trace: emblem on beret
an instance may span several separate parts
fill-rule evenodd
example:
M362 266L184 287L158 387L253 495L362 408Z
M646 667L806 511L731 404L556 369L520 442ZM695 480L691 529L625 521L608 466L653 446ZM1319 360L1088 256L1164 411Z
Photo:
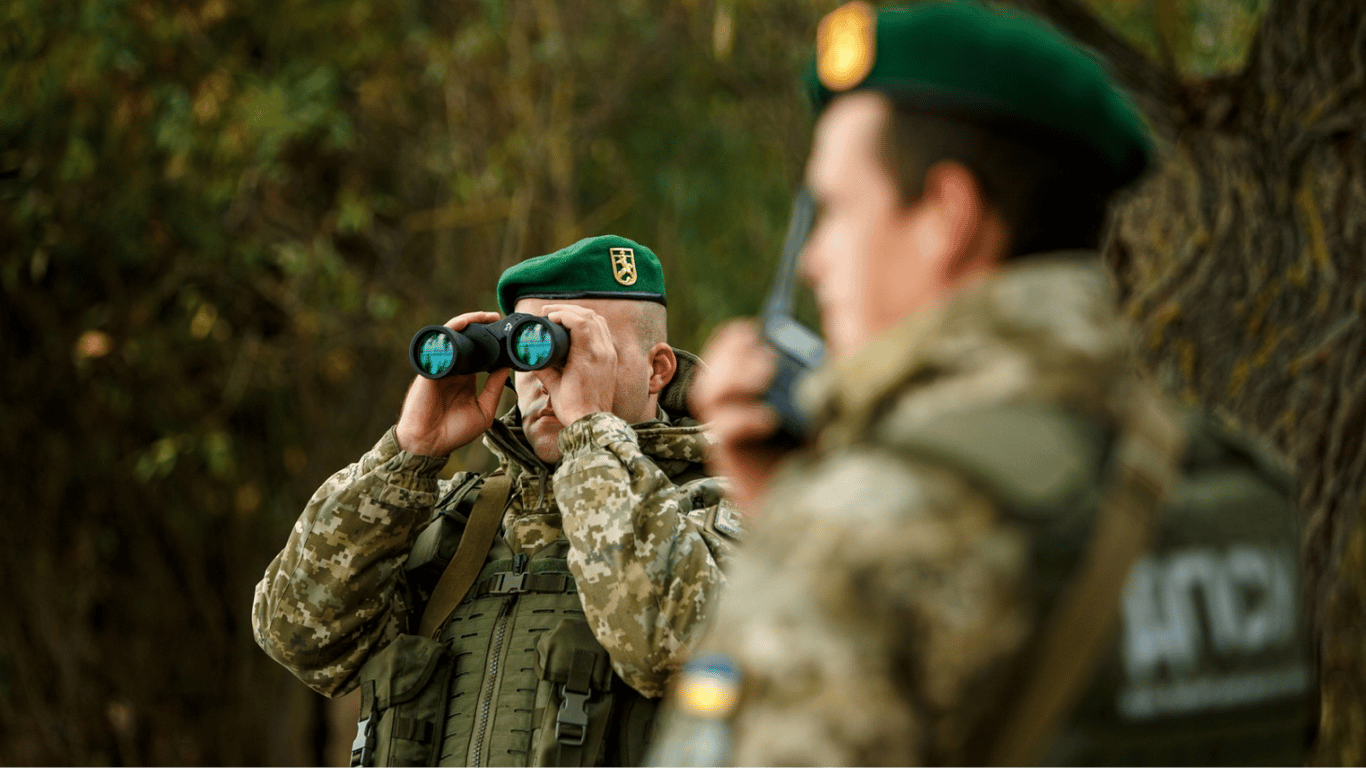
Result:
M633 285L637 280L637 269L635 260L634 249L621 247L608 249L612 262L613 275L616 281L623 286Z
M876 37L876 14L867 2L858 1L845 4L825 16L819 24L817 32L817 70L820 81L829 90L838 92L848 90L862 81L871 71L875 59Z

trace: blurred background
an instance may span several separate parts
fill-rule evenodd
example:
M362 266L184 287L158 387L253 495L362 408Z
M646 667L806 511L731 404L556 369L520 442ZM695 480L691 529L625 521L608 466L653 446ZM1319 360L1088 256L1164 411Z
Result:
M696 350L719 320L757 309L776 262L812 124L796 80L830 0L6 0L0 7L0 567L0 764L341 764L355 727L345 708L310 692L255 647L248 622L253 587L315 487L372 445L394 421L411 375L405 348L414 329L468 310L495 308L494 281L506 266L593 234L616 233L651 245L665 263L673 344ZM1178 397L1215 406L1279 444L1297 466L1325 699L1316 763L1366 762L1366 496L1366 262L1366 145L1366 11L1357 0L1019 0L1097 49L1140 102L1160 140L1163 165L1122 199L1107 249L1150 372ZM483 468L490 459L477 447L454 456L451 468Z

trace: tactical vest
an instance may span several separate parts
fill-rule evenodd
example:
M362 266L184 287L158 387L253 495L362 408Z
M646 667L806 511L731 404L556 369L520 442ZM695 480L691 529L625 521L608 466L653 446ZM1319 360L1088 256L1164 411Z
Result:
M530 558L514 556L500 535L472 588L443 627L439 640L406 633L368 660L360 672L361 714L351 765L469 765L510 766L640 764L657 703L638 693L612 672L609 655L590 632L566 558L569 543L562 538ZM477 494L478 477L443 498L433 521L417 540L406 568L415 606L423 606L432 586L451 559Z
M1267 453L1197 412L1184 413L1186 444L1177 479L1161 509L1151 545L1131 569L1121 595L1119 636L1101 656L1043 760L1043 765L1302 765L1312 724L1316 684L1300 589L1298 517L1292 504L1289 477ZM1056 410L1011 405L946 417L918 431L890 438L904 450L957 467L1002 503L1011 517L1034 531L1034 589L1045 618L1073 575L1090 537L1102 489L1112 470L1113 435L1097 424ZM1001 719L987 718L977 743L989 744ZM1018 693L1003 700L999 711L1031 707ZM1019 678L1030 668L1033 649L1025 649Z

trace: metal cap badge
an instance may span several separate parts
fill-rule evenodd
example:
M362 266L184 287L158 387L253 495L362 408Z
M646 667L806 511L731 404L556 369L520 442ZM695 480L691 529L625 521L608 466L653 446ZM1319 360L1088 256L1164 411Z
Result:
M856 0L840 7L826 15L819 24L817 31L817 70L820 81L829 90L839 92L853 88L866 78L873 66L876 54L876 13L867 2Z

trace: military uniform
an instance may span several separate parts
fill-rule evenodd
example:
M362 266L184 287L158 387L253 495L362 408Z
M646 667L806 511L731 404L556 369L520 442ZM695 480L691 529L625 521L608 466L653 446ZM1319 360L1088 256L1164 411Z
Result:
M723 765L982 764L991 761L1000 723L1018 706L1022 675L1035 661L1040 632L1086 548L1105 482L1116 473L1114 450L1127 433L1144 432L1171 416L1163 409L1135 411L1133 403L1148 401L1133 374L1106 277L1094 255L1025 260L930 315L919 316L874 340L865 351L817 374L806 393L822 427L818 449L784 466L731 577L703 653L722 654L740 669L733 714L719 714L734 745ZM1309 674L1298 610L1295 521L1283 488L1273 488L1256 508L1219 508L1236 520L1195 518L1176 512L1166 523L1125 596L1125 627L1044 764L1202 764L1220 761L1274 763L1290 761L1302 742ZM1221 577L1248 602L1221 626L1200 624ZM688 741L708 716L675 717L665 741ZM1257 464L1256 452L1215 443L1204 451L1244 451L1237 460Z
M815 430L815 444L789 458L771 481L756 525L735 563L711 633L679 680L652 764L735 765L1098 764L1280 764L1302 762L1313 683L1298 583L1298 528L1285 475L1264 452L1196 413L1179 413L1137 377L1111 285L1094 251L1014 254L987 276L874 336L857 350L811 374L801 393ZM969 3L935 3L877 11L855 2L826 17L809 84L818 104L860 87L927 111L948 110L1063 136L1119 183L1141 172L1149 151L1141 122L1094 60L1036 21Z
M312 688L331 697L361 688L362 722L353 757L356 763L500 765L638 763L657 698L703 627L741 527L718 482L702 472L710 438L687 412L686 393L697 359L677 349L678 372L661 393L657 420L632 426L610 413L594 413L565 427L558 437L564 458L553 469L538 459L522 432L516 408L491 426L483 439L511 484L501 527L472 588L432 638L416 634L424 603L454 553L487 478L460 472L446 482L436 477L446 460L401 451L392 429L360 460L330 478L315 494L257 588L252 623L258 644Z

